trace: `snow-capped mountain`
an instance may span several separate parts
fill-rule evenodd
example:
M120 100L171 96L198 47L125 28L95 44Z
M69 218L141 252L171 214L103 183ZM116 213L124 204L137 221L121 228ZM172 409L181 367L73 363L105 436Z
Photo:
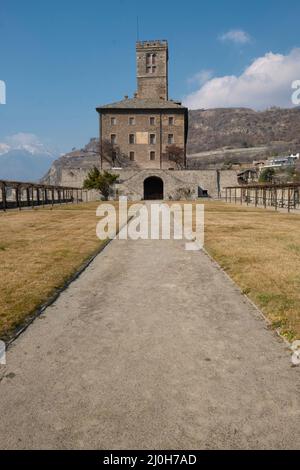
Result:
M5 138L3 142L0 142L0 179L27 181L37 181L42 177L52 164L57 157L57 154L49 149L33 134L19 133Z

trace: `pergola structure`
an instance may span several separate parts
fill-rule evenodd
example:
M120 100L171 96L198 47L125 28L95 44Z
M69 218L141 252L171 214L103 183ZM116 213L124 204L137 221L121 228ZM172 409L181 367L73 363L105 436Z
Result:
M233 202L243 204L267 207L273 207L277 210L279 208L285 208L287 211L300 209L300 182L298 183L275 184L269 183L257 183L228 187L225 188L225 202Z
M87 201L87 191L82 188L48 185L36 183L0 180L0 209L5 211L8 209L17 208L21 210L22 207L32 207L68 203L77 203Z

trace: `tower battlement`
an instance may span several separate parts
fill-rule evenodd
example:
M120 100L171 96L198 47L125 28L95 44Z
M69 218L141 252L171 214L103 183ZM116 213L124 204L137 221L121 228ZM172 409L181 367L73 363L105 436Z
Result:
M146 41L137 41L136 43L136 47L139 48L143 48L143 49L155 47L167 47L168 49L168 41L166 40L150 40Z

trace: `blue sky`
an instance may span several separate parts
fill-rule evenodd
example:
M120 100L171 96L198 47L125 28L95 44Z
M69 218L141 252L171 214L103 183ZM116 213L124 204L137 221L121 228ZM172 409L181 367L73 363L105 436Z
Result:
M299 58L300 38L299 34L300 2L292 0L282 1L256 0L246 3L241 1L157 0L148 1L126 0L105 1L95 0L0 0L0 80L6 81L7 93L7 104L0 106L0 142L12 135L20 133L34 134L45 144L61 152L83 146L90 138L98 135L98 122L95 106L99 104L119 100L126 94L132 95L135 90L135 61L136 17L139 16L140 39L168 38L170 51L170 94L172 98L182 99L191 107L205 107L245 105L259 109L269 105L287 105L288 79L300 79ZM269 95L261 86L261 75L257 82L257 67L277 78ZM244 72L250 65L251 93L244 93L245 81ZM287 70L287 76L278 83L277 70ZM220 94L224 86L231 86L226 98Z

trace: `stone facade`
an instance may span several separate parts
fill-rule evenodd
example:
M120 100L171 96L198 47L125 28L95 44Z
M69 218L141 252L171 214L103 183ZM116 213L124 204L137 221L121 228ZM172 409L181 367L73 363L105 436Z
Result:
M136 48L137 62L137 83L138 87L137 96L140 99L154 99L152 98L168 100L168 45L167 41L145 41L143 42L137 42Z
M185 114L176 109L166 110L128 109L130 110L111 110L102 112L101 117L102 139L111 141L114 135L115 143L121 150L124 155L129 159L128 166L139 168L149 168L172 169L176 168L176 163L171 161L166 158L166 147L170 145L172 135L172 143L180 148L185 149ZM112 167L112 162L104 156L102 160L102 168L107 169Z
M126 169L114 170L110 172L120 175L114 190L114 196L126 196L130 200L141 200L145 199L145 185L150 178L156 178L162 181L162 193L160 198L168 200L184 199L186 194L188 199L196 199L199 197L204 196L212 198L225 197L225 187L229 186L233 186L237 184L237 173L233 170L178 170L172 171L156 169ZM80 169L62 170L61 179L61 184L67 186L76 186L81 187L87 175L87 169L78 168Z
M126 97L123 101L97 107L100 117L100 142L101 168L106 169L117 167L131 167L145 169L174 169L178 167L178 163L169 159L166 154L166 149L173 145L182 150L181 168L186 166L186 148L188 124L188 110L179 103L168 99L168 46L167 41L147 41L137 43L136 49L137 53L137 81L138 89L133 98ZM110 152L105 151L110 145Z

